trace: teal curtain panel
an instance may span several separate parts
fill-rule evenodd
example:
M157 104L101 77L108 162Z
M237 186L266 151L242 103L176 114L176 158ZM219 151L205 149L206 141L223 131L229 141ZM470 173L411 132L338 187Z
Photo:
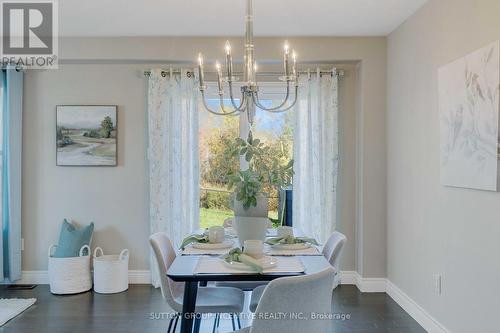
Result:
M21 194L22 128L23 90L23 73L13 68L8 68L0 72L1 92L1 126L2 130L1 159L1 200L2 234L0 241L0 266L1 274L0 279L5 282L11 282L21 278Z

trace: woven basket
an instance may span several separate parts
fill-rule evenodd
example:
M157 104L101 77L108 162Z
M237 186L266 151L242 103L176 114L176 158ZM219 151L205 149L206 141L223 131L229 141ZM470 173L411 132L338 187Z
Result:
M128 279L128 269L129 253L128 249L123 249L119 255L104 255L103 250L98 246L94 251L93 259L94 273L94 292L107 294L112 293L118 293L127 290L129 282Z
M92 280L90 262L90 248L87 244L81 247L78 257L56 258L52 257L54 249L58 246L53 244L49 247L48 254L48 269L50 289L51 293L56 294L72 294L84 292L90 290L92 287ZM83 255L86 248L87 254Z

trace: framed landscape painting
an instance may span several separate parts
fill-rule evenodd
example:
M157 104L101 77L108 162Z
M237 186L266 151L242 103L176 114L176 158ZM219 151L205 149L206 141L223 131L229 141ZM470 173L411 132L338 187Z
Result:
M56 164L60 166L117 166L117 106L84 106L62 105L56 107Z

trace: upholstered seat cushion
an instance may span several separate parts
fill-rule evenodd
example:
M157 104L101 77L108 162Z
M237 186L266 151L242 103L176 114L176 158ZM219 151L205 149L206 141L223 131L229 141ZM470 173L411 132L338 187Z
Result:
M236 288L216 287L202 287L198 289L198 291L195 312L198 313L240 313L243 311L244 297L244 292L241 290ZM182 296L180 296L175 299L180 305L183 301Z
M266 286L260 286L256 288L252 291L252 293L249 308L251 312L255 312L256 309L260 299L264 291Z

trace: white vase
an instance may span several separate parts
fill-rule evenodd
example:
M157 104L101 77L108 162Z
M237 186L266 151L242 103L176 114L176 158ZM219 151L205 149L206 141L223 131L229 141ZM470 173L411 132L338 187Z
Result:
M262 193L262 194L257 195L256 200L257 198L257 203L256 207L252 206L247 209L244 208L242 202L235 199L234 202L233 208L235 216L252 217L268 217L268 209L269 199L266 194Z
M235 216L233 224L236 230L241 248L246 240L258 240L265 241L267 229L269 221L268 217L253 217Z

